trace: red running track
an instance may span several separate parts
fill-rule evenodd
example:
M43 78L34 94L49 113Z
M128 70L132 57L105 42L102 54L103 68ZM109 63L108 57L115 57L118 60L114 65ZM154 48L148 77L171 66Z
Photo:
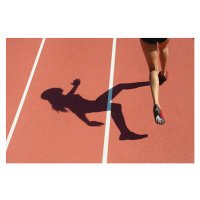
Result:
M7 163L101 163L102 159L106 118L106 112L99 112L87 114L88 120L103 122L104 126L96 127L88 126L71 111L58 113L52 109L49 102L41 99L41 93L50 88L62 88L66 95L73 87L70 83L77 78L81 78L81 83L76 92L88 100L94 100L108 89L109 84L112 48L113 39L46 39L26 98L7 150ZM160 87L160 101L166 121L165 125L159 126L154 121L152 110L153 104L149 86L141 87L123 91L114 98L112 102L121 104L123 113L126 123L130 130L138 134L148 134L147 138L140 140L133 140L119 141L120 132L111 118L108 152L108 163L194 163L194 41L190 38L186 39L171 39L169 46L170 57L168 66L169 80ZM7 39L7 137L30 73L34 63L42 39ZM121 83L130 83L148 81L148 68L138 38L130 38L122 39L117 39L114 79L114 85Z

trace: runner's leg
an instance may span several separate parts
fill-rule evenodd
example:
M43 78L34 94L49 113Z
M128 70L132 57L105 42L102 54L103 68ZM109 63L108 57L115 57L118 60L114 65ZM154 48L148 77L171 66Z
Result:
M166 74L166 69L168 61L169 53L167 45L169 43L170 39L168 38L167 40L162 43L158 43L158 45L160 53L159 56L160 54L160 59L162 70L161 74L165 76Z
M152 95L154 104L160 105L159 102L159 87L158 70L158 55L157 44L148 44L142 40L140 38L141 45L147 62L149 69L149 78Z

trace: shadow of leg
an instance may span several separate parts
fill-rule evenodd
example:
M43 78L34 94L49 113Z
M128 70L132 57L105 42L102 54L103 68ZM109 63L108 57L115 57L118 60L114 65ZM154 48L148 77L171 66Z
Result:
M121 134L119 138L119 140L136 140L148 137L148 135L147 134L141 135L135 134L137 133L132 132L127 128L123 115L122 111L122 107L121 104L117 104L113 103L111 105L111 115L115 123L119 130L120 130Z
M96 99L97 102L101 102L102 104L105 103L107 104L108 100L109 97L109 101L110 101L116 97L121 91L125 89L125 90L128 89L134 89L136 88L150 85L149 82L150 81L145 81L147 82L143 82L129 83L125 83L119 84L115 86L109 90L104 93ZM112 96L107 96L110 94L112 94Z

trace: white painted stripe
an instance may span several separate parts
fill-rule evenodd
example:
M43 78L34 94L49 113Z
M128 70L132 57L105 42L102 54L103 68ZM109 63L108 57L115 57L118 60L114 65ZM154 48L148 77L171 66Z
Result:
M109 136L110 126L111 110L112 94L113 83L114 75L115 58L116 46L116 38L114 38L113 41L112 51L111 64L110 74L109 89L108 97L107 108L106 123L105 128L104 145L103 150L103 154L102 163L107 163L108 148Z
M32 70L30 75L26 86L20 103L16 114L12 125L8 136L7 138L6 145L6 152L8 148L8 147L14 131L16 125L21 111L27 94L33 77L37 64L43 48L45 40L45 39L44 37L41 43L40 47L35 60Z

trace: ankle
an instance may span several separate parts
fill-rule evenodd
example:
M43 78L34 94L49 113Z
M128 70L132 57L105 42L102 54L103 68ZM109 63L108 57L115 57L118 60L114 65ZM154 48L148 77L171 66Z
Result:
M160 106L160 104L158 103L154 103L154 107L156 104L159 108Z
M167 74L167 71L161 71L161 75L164 76L168 75Z

